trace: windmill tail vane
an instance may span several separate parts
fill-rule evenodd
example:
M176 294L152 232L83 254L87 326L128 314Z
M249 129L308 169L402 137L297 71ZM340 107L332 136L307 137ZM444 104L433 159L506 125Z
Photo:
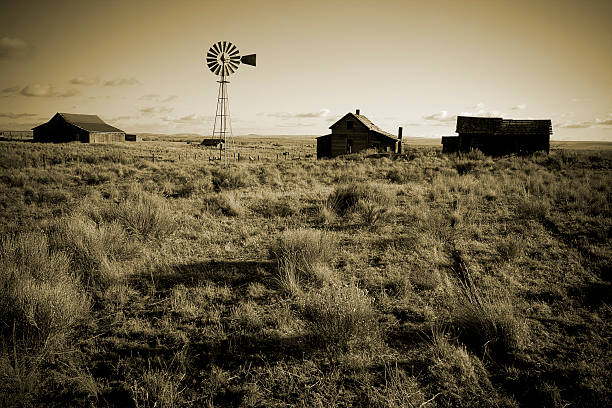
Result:
M232 155L235 157L234 145L229 108L227 86L229 82L226 78L230 75L235 73L241 64L256 66L256 54L252 54L240 56L238 48L233 44L227 41L219 41L211 46L206 55L205 62L211 72L216 75L222 77L218 80L219 86L217 100L217 104L213 132L213 139L217 139L217 143L220 147L219 158L227 161Z

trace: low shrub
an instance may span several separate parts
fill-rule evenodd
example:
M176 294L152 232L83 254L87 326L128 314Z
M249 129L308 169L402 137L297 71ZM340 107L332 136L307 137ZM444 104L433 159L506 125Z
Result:
M461 407L484 406L498 406L494 403L500 399L489 379L488 374L481 360L467 350L464 346L452 344L443 332L435 331L432 336L431 353L431 363L429 367L429 373L436 387L434 391L439 391L437 401L443 406Z
M299 212L294 199L289 197L281 198L274 196L264 196L255 203L252 208L255 212L267 218L278 217L291 217Z
M72 277L69 257L61 252L50 252L46 235L39 233L25 233L12 238L4 236L0 242L0 290L2 294L0 298L0 332L2 336L0 345L5 348L30 354L35 354L43 348L51 348L55 345L61 345L75 326L87 316L89 308L89 302Z
M373 300L366 291L352 285L326 285L320 289L316 289L300 294L297 301L301 315L307 320L314 343L324 348L333 356L346 352L353 348L372 347L376 345L379 339L378 317L372 305Z
M144 238L153 238L160 239L170 234L173 230L175 225L173 213L164 198L149 193L141 192L138 192L126 198L115 207L111 209L111 218L118 221L131 233L140 235Z
M270 252L277 265L278 280L281 287L291 293L299 292L299 286L301 282L318 284L332 280L333 272L328 266L335 249L335 242L331 235L318 230L306 229L284 230L275 244L271 247Z
M387 207L393 204L395 200L395 196L388 190L379 185L372 183L350 183L336 188L334 192L329 197L327 201L329 207L342 216L354 210L360 201L368 201L382 206Z
M119 277L120 272L113 262L133 259L139 252L139 246L130 240L122 226L115 222L98 225L92 221L80 215L75 215L51 225L48 231L50 248L55 251L60 251L68 255L71 269L81 282L85 288L96 290L105 288Z
M471 280L468 273L468 279L456 287L451 313L452 323L458 332L459 340L474 352L493 359L503 359L525 348L528 340L528 333L525 321L519 318L515 310L514 303L509 293L500 289L496 290L491 289L487 291L477 288Z
M250 175L246 169L240 168L222 168L212 170L212 183L216 191L219 191L227 189L235 189L248 186L249 185L254 184L254 178Z
M519 216L525 219L531 219L540 221L545 220L550 210L551 206L550 201L544 198L540 198L532 196L526 196L520 200L517 206L517 212Z
M236 193L231 191L224 191L207 197L204 201L206 210L214 215L219 213L227 216L238 217L242 216L246 213L246 209L243 205L240 199Z
M395 366L386 363L384 367L384 382L381 387L371 387L367 389L367 401L366 406L375 407L398 408L404 408L423 407L427 405L425 395L418 381L414 376L410 376L396 364Z

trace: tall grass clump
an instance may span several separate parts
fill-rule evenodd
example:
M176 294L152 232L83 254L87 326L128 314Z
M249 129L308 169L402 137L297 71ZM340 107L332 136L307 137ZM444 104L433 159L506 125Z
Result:
M212 170L212 183L215 190L220 191L226 189L235 189L248 186L248 185L255 184L255 179L246 169L240 168L221 168Z
M333 272L329 266L336 244L332 236L325 232L311 229L293 229L283 231L271 248L270 252L277 265L278 280L281 287L290 293L296 293L300 291L300 284L305 283L318 284L334 280Z
M372 183L360 183L355 182L337 187L333 193L328 197L327 202L328 207L332 209L338 214L343 216L357 208L360 202L367 202L376 204L382 206L387 207L393 204L395 200L394 194L380 185Z
M104 289L120 277L120 270L115 262L131 259L137 255L139 251L137 244L131 241L122 226L115 222L98 225L91 220L79 215L75 215L59 221L48 229L50 247L55 251L60 251L68 256L70 268L85 288L94 290Z
M227 216L238 217L243 216L247 211L236 192L232 191L222 191L222 192L207 196L204 200L205 209L212 214L216 214L220 213Z
M165 237L173 231L175 225L174 216L165 199L159 196L141 191L135 193L130 195L116 206L108 208L107 218L114 219L120 222L130 233L139 235L146 239L151 238L160 239Z
M40 351L62 345L75 326L88 315L89 301L71 275L70 259L63 252L50 252L47 237L42 233L27 233L12 237L2 237L0 241L0 319L1 347L12 354L16 360L23 353L30 356Z
M377 313L373 307L373 300L366 291L352 284L350 285L327 285L319 289L314 289L299 295L297 303L302 316L307 320L314 343L324 348L332 357L355 348L373 346L379 343L379 329Z
M451 316L453 326L457 329L459 340L473 351L486 357L503 359L525 348L528 341L528 334L526 322L518 316L514 305L514 301L508 292L500 289L492 289L484 290L476 287L469 273L466 268L462 281L454 288Z
M444 333L436 328L431 337L431 362L428 372L435 387L432 391L440 391L434 396L441 406L463 407L482 406L496 406L495 401L499 398L490 381L489 376L481 360L467 350L465 346L452 344Z

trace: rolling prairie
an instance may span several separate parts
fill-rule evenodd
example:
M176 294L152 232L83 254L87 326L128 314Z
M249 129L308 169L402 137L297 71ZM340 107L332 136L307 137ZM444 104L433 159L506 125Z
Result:
M197 147L197 138L150 136L143 142L111 145L45 144L0 140L0 406L200 407L205 406L542 407L599 407L612 405L612 311L610 307L612 152L608 145L553 144L550 155L490 158L475 151L465 155L442 155L437 145L406 145L404 158L369 158L364 154L317 162L313 137L246 137L236 139L241 159L225 165L213 159L219 152Z

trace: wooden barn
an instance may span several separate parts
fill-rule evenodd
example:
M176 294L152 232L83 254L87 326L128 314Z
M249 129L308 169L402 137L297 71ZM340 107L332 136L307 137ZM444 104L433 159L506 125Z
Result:
M53 143L78 141L85 143L100 143L121 142L125 141L125 132L108 124L103 121L96 115L75 114L63 113L56 113L48 122L33 128L33 138L35 142L55 142Z
M346 154L356 153L366 149L375 149L379 152L401 153L401 127L398 136L396 136L382 130L375 125L357 109L355 114L349 113L330 126L331 134L321 136L317 138L317 159L335 157Z
M517 153L521 154L539 151L549 152L552 129L551 120L515 120L499 118L458 116L456 130L459 136L442 136L443 153L466 152L477 149L488 155L500 155Z

